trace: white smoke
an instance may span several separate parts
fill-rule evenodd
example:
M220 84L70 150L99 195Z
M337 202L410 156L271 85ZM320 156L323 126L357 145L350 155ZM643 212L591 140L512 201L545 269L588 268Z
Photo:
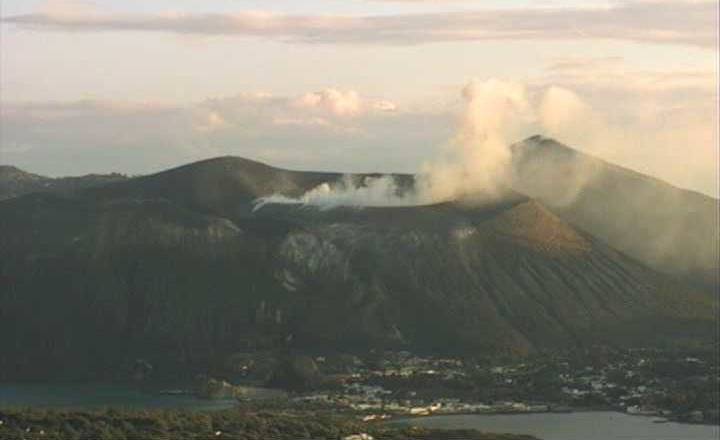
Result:
M345 175L339 181L332 183L323 183L305 193L299 197L293 198L277 194L257 199L253 211L257 210L268 204L292 204L317 207L324 210L343 206L361 208L359 207L386 206L412 206L422 204L416 197L417 193L403 195L393 176L366 177L359 182L350 175Z
M551 204L557 206L566 206L572 203L586 186L601 170L601 162L588 155L581 155L571 158L565 157L554 163L552 159L526 164L523 175L517 174L513 187L529 196L543 200L552 200ZM551 86L545 90L540 101L538 115L540 124L546 134L564 140L584 139L581 144L587 147L589 143L597 145L615 144L609 135L610 129L577 94L570 90L561 87Z
M464 87L462 94L466 104L458 134L451 141L444 154L425 165L419 179L419 190L422 194L421 198L430 202L439 202L461 198L468 195L493 197L510 184L512 155L507 138L532 119L531 107L528 100L526 88L521 84L493 79L485 81L473 81Z
M556 86L552 86L545 91L539 107L539 114L542 125L546 130L548 134L553 136L564 135L574 130L583 130L588 127L583 126L593 122L597 119L592 116L589 106L576 94L570 90Z
M421 173L417 175L414 189L402 191L392 176L368 177L360 181L346 176L337 182L321 184L297 198L276 194L256 200L255 210L272 203L305 205L328 209L340 206L359 207L382 206L410 206L431 204L470 197L492 200L512 185L512 153L508 139L516 139L537 121L536 113L540 114L540 124L552 130L574 118L574 113L584 105L573 93L556 88L548 88L537 112L531 104L526 86L519 83L494 79L483 81L473 80L463 88L462 93L465 103L458 132L436 156L424 164Z

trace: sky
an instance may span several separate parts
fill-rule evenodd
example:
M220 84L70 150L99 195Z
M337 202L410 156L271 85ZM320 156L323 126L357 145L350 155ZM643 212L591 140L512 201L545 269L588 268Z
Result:
M103 0L89 1L3 0L0 23L0 163L54 176L116 171L129 174L149 173L196 160L223 155L245 156L284 168L346 171L415 172L456 134L464 105L461 91L469 82L500 81L522 88L530 105L513 141L539 132L581 150L683 187L718 197L718 0L272 0Z

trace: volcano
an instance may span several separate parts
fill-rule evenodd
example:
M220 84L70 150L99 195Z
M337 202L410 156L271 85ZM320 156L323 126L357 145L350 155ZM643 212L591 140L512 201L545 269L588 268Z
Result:
M0 358L0 374L5 378L46 378L70 371L82 378L115 370L130 359L147 359L162 371L191 368L206 369L232 353L280 348L304 351L361 351L375 349L407 349L421 352L467 354L520 354L593 344L651 346L713 341L718 300L710 273L717 268L703 246L690 245L703 234L707 242L718 239L704 206L717 206L717 200L686 192L613 165L592 162L603 171L572 197L558 192L569 185L532 186L532 174L546 183L554 166L557 180L568 179L567 168L587 165L576 160L582 154L548 139L532 138L516 146L517 187L493 201L459 200L424 206L319 209L295 204L270 204L255 210L255 200L274 194L296 197L323 183L339 181L341 174L284 170L242 158L224 157L202 161L156 174L58 192L34 192L0 201L0 340L5 354ZM654 216L663 216L669 226L677 216L692 221L696 229L673 235L673 240L689 241L674 254L652 254L655 235L631 234ZM668 190L696 211L632 214L633 202L625 197L628 182L663 195ZM399 188L412 188L414 176L395 175ZM670 271L674 257L684 264ZM362 183L365 175L351 177Z

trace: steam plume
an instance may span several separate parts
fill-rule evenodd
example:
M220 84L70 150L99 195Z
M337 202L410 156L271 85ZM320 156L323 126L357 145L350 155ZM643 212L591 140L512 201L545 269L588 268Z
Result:
M411 206L423 203L416 198L416 193L402 195L393 176L367 177L358 183L350 175L346 175L336 183L323 183L308 191L298 198L292 198L276 194L256 200L254 211L259 209L268 204L293 204L319 207L321 209L329 209L341 206L357 207L376 206Z
M510 183L512 154L506 136L530 117L530 108L525 87L520 84L492 79L485 81L471 81L462 91L466 104L458 134L451 141L444 155L426 164L419 180L420 198L429 202L438 202L456 199L468 195L493 196Z
M516 137L536 119L525 85L517 83L491 79L484 81L473 80L462 89L465 105L457 134L439 151L435 158L425 163L413 189L409 191L401 191L392 176L365 179L359 182L348 177L334 183L324 183L297 198L291 198L276 194L256 200L256 210L269 203L299 204L319 207L325 209L341 206L361 207L368 206L405 206L430 204L469 197L491 199L512 185L512 152L507 139L511 136ZM570 111L583 104L574 95L559 89L549 89L541 106L541 122L553 126L565 123L567 116L565 106L570 101Z

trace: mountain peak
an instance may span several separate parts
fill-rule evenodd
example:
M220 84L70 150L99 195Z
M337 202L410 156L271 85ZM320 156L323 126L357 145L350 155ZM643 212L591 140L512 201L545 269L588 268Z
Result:
M513 146L514 181L513 188L539 201L565 220L590 233L636 259L644 262L654 269L672 274L686 276L704 283L717 286L719 261L717 252L718 232L716 217L718 200L693 191L681 189L661 180L603 160L542 136L533 136Z
M577 150L562 143L552 138L537 134L527 138L524 140L512 145L511 149L514 155L522 157L526 155L541 154L551 154L562 157L571 158L581 156L587 159L595 159L592 156L582 153Z
M240 156L228 155L224 155L202 160L174 168L176 170L190 168L220 167L228 169L229 168L241 168L252 167L274 169L274 167L262 162Z

